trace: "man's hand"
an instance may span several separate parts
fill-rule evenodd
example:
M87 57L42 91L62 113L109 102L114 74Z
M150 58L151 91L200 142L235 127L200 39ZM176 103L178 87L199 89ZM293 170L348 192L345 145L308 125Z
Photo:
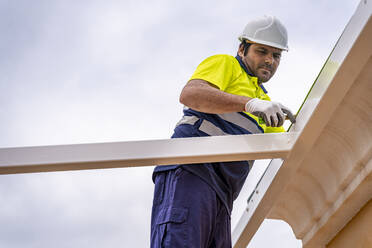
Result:
M295 123L295 117L288 108L277 102L273 102L264 100L261 100L257 98L253 98L246 103L245 107L245 111L263 119L266 125L266 126L279 127L283 125L285 118L285 114L289 118L292 123Z

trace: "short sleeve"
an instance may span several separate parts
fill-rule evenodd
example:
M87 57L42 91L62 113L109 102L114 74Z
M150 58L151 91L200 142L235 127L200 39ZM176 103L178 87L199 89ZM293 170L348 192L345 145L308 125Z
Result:
M234 57L227 55L215 55L208 58L201 62L192 76L189 80L196 79L201 79L206 81L216 86L221 90L224 91L228 86L236 77L234 70L234 66L233 61Z

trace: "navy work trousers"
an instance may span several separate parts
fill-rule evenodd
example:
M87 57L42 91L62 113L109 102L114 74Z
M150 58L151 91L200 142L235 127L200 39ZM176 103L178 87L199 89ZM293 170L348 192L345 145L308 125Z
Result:
M181 168L177 169L156 173L155 178L155 187L153 204L151 222L151 248L231 248L231 228L230 217L224 205L218 197L213 189L199 177Z

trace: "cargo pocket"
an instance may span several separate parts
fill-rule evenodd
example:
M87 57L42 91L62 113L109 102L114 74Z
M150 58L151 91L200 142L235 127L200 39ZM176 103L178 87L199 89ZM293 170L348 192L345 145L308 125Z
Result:
M158 242L160 246L165 248L168 247L186 247L187 241L187 235L186 222L188 214L188 209L184 208L174 208L170 207L164 209L160 212L156 221L157 228L158 234Z

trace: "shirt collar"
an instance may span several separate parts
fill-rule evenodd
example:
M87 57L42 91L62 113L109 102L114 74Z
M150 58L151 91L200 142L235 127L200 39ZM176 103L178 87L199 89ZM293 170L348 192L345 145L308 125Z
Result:
M253 75L245 65L242 60L242 59L239 55L236 55L235 59L236 58L240 65L244 70L247 74L253 77L257 77L254 75ZM258 85L260 86L266 95L267 91L262 84L260 84Z

